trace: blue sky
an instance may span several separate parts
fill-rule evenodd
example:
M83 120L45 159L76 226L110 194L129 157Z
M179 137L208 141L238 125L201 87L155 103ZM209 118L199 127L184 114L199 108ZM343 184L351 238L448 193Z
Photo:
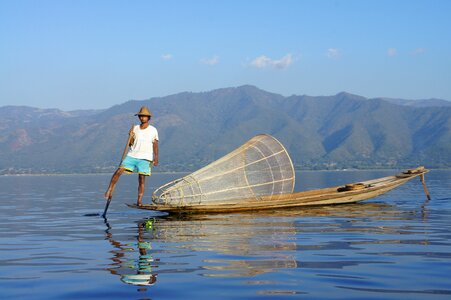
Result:
M244 1L90 1L49 1L1 0L0 5L0 105L24 105L45 108L59 108L63 110L105 108L133 99L140 100L187 91L198 92L219 88L251 84L268 91L285 95L332 95L344 91L368 97L384 97L414 99L439 98L451 100L451 0L426 0L354 1L350 0Z

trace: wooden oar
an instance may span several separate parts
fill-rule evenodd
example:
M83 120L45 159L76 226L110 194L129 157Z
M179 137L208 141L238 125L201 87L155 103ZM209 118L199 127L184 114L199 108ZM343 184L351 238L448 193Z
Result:
M425 178L424 174L421 174L420 177L420 179L422 183L424 190L428 200L431 200L431 197L428 190L425 182Z
M134 125L132 125L131 130L130 128L128 139L124 148L124 149L119 165L120 166L126 155L129 149L131 140L132 138L132 132ZM110 204L112 197L110 196L107 200L104 211L102 215L103 218L106 218L106 214ZM115 187L115 185L114 184L111 190L110 195L112 195L114 191Z

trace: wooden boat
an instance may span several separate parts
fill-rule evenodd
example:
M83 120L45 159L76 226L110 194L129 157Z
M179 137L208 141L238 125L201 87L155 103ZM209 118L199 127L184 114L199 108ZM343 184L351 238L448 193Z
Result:
M129 207L141 209L162 211L170 213L217 213L247 211L289 208L308 206L317 206L353 203L379 196L411 180L416 177L420 177L422 183L427 196L430 198L427 188L424 181L424 174L429 171L423 167L413 168L396 175L339 186L332 187L321 189L267 196L230 201L230 200L220 202L183 205L153 204L146 204L139 206L131 204L127 204Z

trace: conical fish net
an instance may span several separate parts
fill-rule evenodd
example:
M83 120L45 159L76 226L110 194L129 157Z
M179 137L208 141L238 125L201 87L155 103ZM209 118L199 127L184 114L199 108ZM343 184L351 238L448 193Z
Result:
M262 196L268 196L276 198L280 195L293 192L295 175L291 159L283 145L272 136L263 134L254 137L232 152L191 174L162 186L155 191L152 198L154 203L172 206L186 206L207 204L236 203L243 199L257 199Z

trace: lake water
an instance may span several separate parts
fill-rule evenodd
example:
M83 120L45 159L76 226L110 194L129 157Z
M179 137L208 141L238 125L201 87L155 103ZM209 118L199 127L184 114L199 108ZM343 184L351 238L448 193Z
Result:
M0 177L0 299L296 299L451 299L451 170L433 170L425 176L433 200L427 201L420 181L415 179L383 196L356 204L248 213L175 217L156 212L130 209L124 203L134 203L137 187L137 175L124 175L119 183L106 220L85 214L102 213L105 202L102 197L111 175L23 176ZM296 190L302 190L336 185L389 175L398 171L297 172ZM184 174L157 174L148 179L146 197L147 202L153 189Z

